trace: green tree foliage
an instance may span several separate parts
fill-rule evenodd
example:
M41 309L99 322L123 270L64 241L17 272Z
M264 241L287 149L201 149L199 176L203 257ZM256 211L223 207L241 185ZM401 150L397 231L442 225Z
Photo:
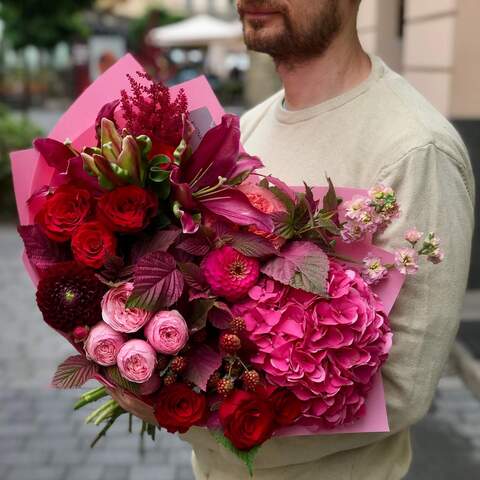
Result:
M94 4L95 0L69 0L51 1L29 0L0 0L0 17L4 22L5 27L4 32L5 36L12 48L19 50L27 46L32 45L42 48L51 49L62 40L68 42L74 39L85 37L89 33L79 13L89 8Z
M145 35L151 29L156 27L163 26L183 20L185 20L183 16L171 12L165 8L150 8L143 16L133 20L130 24L128 36L129 46L132 51L137 52L142 48Z
M17 117L10 114L6 108L0 104L0 220L7 218L13 218L15 214L15 205L12 186L9 152L16 150L30 147L34 138L39 136L43 133L28 120L22 117Z

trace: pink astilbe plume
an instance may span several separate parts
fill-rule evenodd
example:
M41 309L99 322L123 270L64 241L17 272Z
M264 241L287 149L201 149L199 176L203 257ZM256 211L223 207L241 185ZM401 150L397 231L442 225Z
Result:
M168 87L159 82L155 82L148 74L141 72L136 72L138 77L147 80L148 85L144 85L131 76L127 74L130 84L131 94L122 89L121 96L121 105L126 123L126 129L134 136L144 134L150 137L154 145L154 150L157 145L166 145L177 146L181 140L182 132L182 117L188 114L188 102L184 91L180 90L176 98L172 101Z

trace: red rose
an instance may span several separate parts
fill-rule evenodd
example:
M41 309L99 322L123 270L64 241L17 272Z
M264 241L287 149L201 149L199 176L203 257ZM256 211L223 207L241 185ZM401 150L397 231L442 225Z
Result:
M233 444L237 449L247 450L264 442L272 436L274 428L274 414L271 403L262 396L255 393L241 390L235 390L232 395L221 404L219 412L220 421L224 430L224 434Z
M83 223L91 211L92 203L92 197L88 190L69 185L62 185L50 196L35 217L35 223L40 225L41 228L49 238L55 241L60 242L68 240L76 229Z
M173 433L177 432L184 433L192 426L201 424L205 418L207 411L207 404L205 395L194 391L184 383L177 383L172 385L166 386L161 390L156 399L155 406L155 416L160 426L166 428L168 432Z
M156 215L158 208L158 202L156 196L152 193L144 189L134 185L120 187L102 196L98 202L97 211L98 218L106 224L112 231L125 232L135 232L141 230L147 226L151 219Z
M271 402L274 412L276 423L281 426L287 426L292 425L302 412L302 403L290 390L283 388L275 390L269 397L269 401Z
M71 244L74 256L77 261L93 268L99 268L103 266L107 257L115 255L116 245L116 238L103 224L98 221L90 221L80 226L73 235Z

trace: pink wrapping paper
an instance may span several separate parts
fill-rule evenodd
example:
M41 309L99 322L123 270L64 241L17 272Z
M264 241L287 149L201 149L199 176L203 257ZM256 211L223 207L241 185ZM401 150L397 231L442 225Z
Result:
M72 105L64 114L48 136L63 142L68 137L79 150L83 145L95 143L94 123L97 113L104 104L120 97L120 90L129 88L126 73L132 74L143 69L131 55L126 55L93 83ZM54 171L34 149L28 149L11 153L12 174L20 224L25 225L33 223L33 216L27 202L31 195L41 187L50 183ZM367 400L366 415L356 423L331 430L317 429L313 432L311 428L299 426L286 428L278 432L278 435L303 435L372 432L384 432L389 431L382 378L379 372ZM173 97L182 87L187 95L190 111L207 108L210 117L200 116L204 125L196 125L203 134L211 125L219 123L224 111L204 76L188 81L171 89ZM403 284L404 277L394 270L386 280L374 289L384 303L387 312L390 312ZM353 246L342 244L336 250L343 255L360 260L370 251L381 257L384 261L392 263L393 255L370 244L364 243ZM366 192L362 190L347 188L336 188L337 194L345 200ZM39 279L24 254L24 262L32 281L36 284ZM315 198L321 198L326 191L326 187L314 187ZM99 376L99 381L111 386L105 379ZM304 187L294 187L300 190Z

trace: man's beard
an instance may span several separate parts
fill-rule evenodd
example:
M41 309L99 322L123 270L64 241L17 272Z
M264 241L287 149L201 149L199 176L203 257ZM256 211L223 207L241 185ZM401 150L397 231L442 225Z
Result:
M265 22L249 20L247 29L242 9L239 12L244 25L244 38L247 48L270 55L277 63L290 64L294 65L324 54L339 31L342 23L337 0L328 0L321 9L313 12L302 12L303 17L303 26L300 21L295 22L292 18L291 13L282 5L277 5L273 0L246 0L240 4L242 8L248 7L253 8L257 7L270 8L279 12L283 19L283 29L275 34L267 35L262 31Z

